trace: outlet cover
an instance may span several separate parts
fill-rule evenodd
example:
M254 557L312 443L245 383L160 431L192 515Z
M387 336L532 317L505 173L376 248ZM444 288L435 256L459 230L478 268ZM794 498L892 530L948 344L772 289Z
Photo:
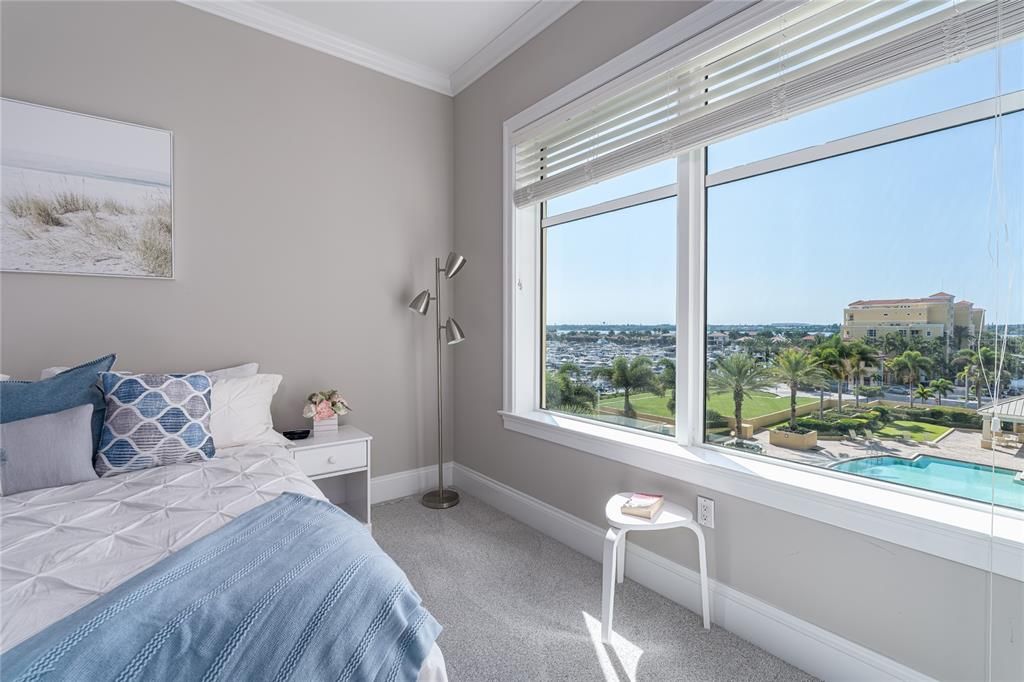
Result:
M714 500L704 497L698 496L697 501L697 521L699 525L714 529L715 525L715 513Z

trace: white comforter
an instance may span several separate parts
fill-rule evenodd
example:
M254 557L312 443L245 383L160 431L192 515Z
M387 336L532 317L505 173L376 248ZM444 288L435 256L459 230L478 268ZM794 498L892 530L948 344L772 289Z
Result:
M20 493L0 499L0 651L4 651L88 603L173 552L210 533L246 511L288 490L323 499L322 493L299 469L286 449L274 445L220 450L217 457L206 463L165 466L74 485Z
M66 486L0 497L0 652L5 651L107 592L177 550L214 531L246 511L287 491L324 499L316 485L300 471L288 450L279 446L252 446L220 450L210 462L167 466ZM443 658L435 646L420 672L420 681L446 680Z

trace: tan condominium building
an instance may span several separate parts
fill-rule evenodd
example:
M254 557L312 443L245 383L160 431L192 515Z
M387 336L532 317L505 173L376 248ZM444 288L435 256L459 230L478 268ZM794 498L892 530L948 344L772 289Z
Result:
M906 337L918 337L925 339L945 340L959 347L967 347L972 339L980 335L984 322L984 310L976 307L969 301L956 301L953 295L943 292L939 292L925 298L859 300L852 302L844 309L842 333L845 340L880 338L894 332Z

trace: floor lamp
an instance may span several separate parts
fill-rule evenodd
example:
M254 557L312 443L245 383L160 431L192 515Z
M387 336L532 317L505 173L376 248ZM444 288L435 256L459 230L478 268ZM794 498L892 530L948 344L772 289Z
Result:
M438 439L438 484L436 490L431 490L424 494L421 501L424 506L435 509L444 509L455 506L459 501L459 494L454 490L444 488L443 469L443 393L442 370L442 331L449 346L463 341L465 337L463 331L454 318L449 316L442 326L441 321L441 306L440 295L441 273L448 279L454 277L466 263L466 259L454 252L450 252L443 268L439 258L435 258L435 291L433 297L430 291L426 289L417 294L409 305L409 309L421 315L426 315L429 309L431 300L435 301L436 335L437 403Z

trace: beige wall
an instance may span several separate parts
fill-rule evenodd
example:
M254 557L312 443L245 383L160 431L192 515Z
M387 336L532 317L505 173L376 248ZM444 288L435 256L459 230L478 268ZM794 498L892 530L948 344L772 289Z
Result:
M384 474L430 464L435 452L432 324L405 309L414 292L432 283L432 255L445 255L452 239L452 99L176 3L2 3L2 92L3 96L173 130L175 146L174 200L176 255L174 282L11 273L0 276L0 366L5 373L33 378L43 366L80 362L114 350L120 367L135 370L176 370L218 367L253 359L285 377L273 409L279 427L306 425L299 413L305 394L317 388L338 387L355 408L348 420L374 434L374 474Z
M456 461L590 522L602 525L606 497L619 490L655 489L689 502L700 492L716 499L717 528L709 533L712 574L720 581L928 674L948 680L984 680L989 610L986 572L691 485L503 429L497 412L501 404L501 122L695 9L696 3L582 3L455 98L456 246L474 265L457 285L456 313L473 340L456 354ZM1021 583L995 578L995 678L1024 678L1024 656L1019 637L1024 595ZM638 541L667 557L696 569L693 541L680 530L646 535Z

